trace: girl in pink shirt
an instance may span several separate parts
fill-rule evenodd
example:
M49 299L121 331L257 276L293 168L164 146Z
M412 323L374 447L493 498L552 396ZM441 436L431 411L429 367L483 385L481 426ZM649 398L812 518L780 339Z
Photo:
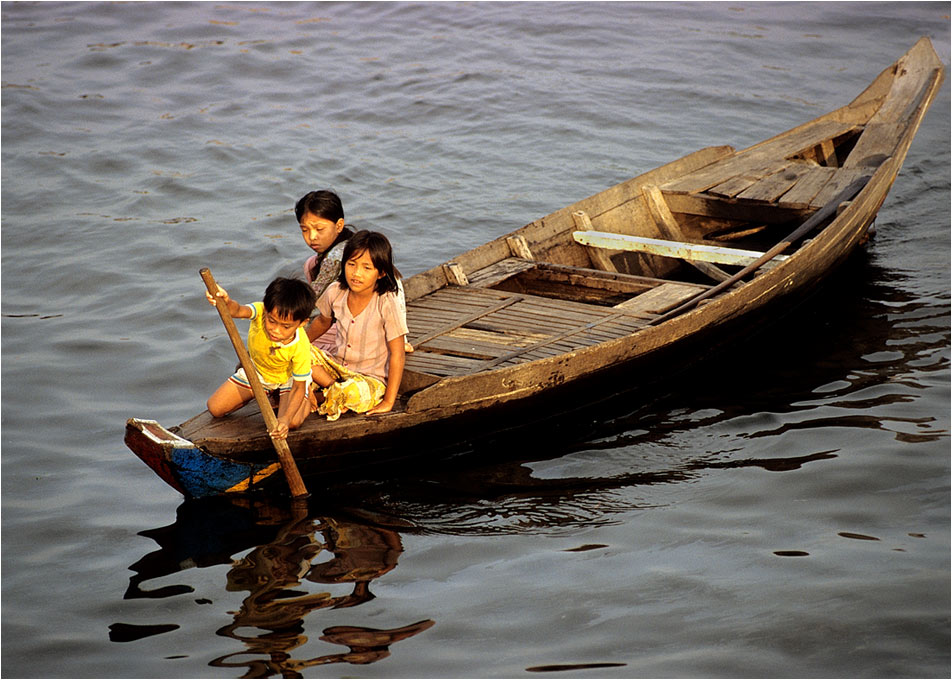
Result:
M345 223L344 212L341 200L337 194L329 189L308 192L296 202L294 210L304 241L315 253L305 261L303 268L305 278L318 297L340 276L343 260L343 251L348 240L355 232L353 226ZM327 353L333 354L336 347L336 327L333 325L314 343ZM398 299L405 322L406 313L405 301L399 272L393 268L398 284ZM408 342L404 349L408 353L414 350Z
M314 382L323 388L324 401L315 409L333 421L348 410L364 413L383 413L393 410L404 369L407 328L397 297L398 289L390 242L382 233L363 230L348 239L342 257L343 265L337 281L329 285L317 302L318 315L309 325L307 334L312 343L323 334L336 322L337 333L334 350L326 352L312 344L312 375Z

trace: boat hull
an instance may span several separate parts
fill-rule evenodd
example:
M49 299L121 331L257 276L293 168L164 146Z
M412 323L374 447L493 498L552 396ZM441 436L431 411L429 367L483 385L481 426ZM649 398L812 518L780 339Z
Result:
M524 452L519 446L542 447L583 435L583 429L600 416L629 412L657 397L659 387L671 380L673 364L679 373L685 373L726 346L736 346L752 340L764 327L780 323L783 316L760 305L701 333L686 336L650 352L628 352L635 357L604 362L603 368L527 393L516 399L488 404L453 405L418 415L396 413L386 416L388 426L355 437L315 436L321 429L291 434L291 446L298 468L306 480L384 477L394 471L406 473L474 451L499 451L504 447ZM163 480L189 499L256 491L286 495L288 487L267 436L252 437L249 450L239 453L225 444L219 456L214 447L199 446L153 421L133 418L127 422L125 444ZM782 303L785 313L793 314L822 289L828 277L822 276L807 284L785 290ZM264 431L263 418L250 406L243 415ZM200 422L212 418L205 412L194 419ZM373 418L351 414L344 418L361 419ZM831 269L823 274L836 275Z

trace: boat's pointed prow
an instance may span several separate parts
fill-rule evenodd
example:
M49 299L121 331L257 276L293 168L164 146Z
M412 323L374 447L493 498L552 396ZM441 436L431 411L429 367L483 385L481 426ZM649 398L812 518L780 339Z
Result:
M186 491L178 481L177 477L170 464L170 457L173 449L196 449L192 443L175 435L153 420L131 418L127 422L124 440L127 446L168 484L180 492L187 495Z
M127 421L125 440L127 446L168 484L187 497L194 498L246 491L268 479L280 469L280 465L272 461L266 461L260 464L224 460L209 454L193 443L171 432L154 420L132 418Z

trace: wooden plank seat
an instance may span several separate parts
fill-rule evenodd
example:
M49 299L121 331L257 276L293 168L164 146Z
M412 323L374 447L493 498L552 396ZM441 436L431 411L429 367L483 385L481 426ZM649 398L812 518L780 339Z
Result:
M734 155L717 161L694 172L662 185L661 189L666 193L682 194L707 192L735 178L746 178L748 186L798 161L820 166L816 150L851 135L857 134L863 129L855 124L829 121L807 123L796 134L764 142ZM740 193L739 189L731 195ZM824 162L829 163L829 157Z
M672 212L710 216L719 218L776 223L802 219L821 207L862 173L862 169L850 166L849 159L837 158L836 146L845 140L863 137L864 127L853 123L825 121L805 124L796 135L762 143L735 155L718 161L660 187Z
M681 242L596 231L577 231L572 234L575 241L587 246L640 252L692 261L699 261L744 267L751 264L762 256L761 252L693 243ZM762 267L766 270L787 259L788 256L778 255Z

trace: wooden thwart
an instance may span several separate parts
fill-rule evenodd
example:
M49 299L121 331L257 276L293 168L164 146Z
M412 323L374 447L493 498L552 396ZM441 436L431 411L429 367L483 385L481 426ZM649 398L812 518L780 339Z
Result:
M652 216L662 236L670 240L683 240L683 235L679 224L665 201L663 194L657 186L648 185L642 188L642 192ZM715 265L708 262L689 261L691 265L710 278L718 282L728 279L729 275Z
M592 231L585 232L577 231L572 234L575 241L585 246L641 252L693 261L698 261L740 266L747 266L762 257L763 253L753 251L690 243L678 242L627 235ZM778 263L788 256L778 256L773 259Z

